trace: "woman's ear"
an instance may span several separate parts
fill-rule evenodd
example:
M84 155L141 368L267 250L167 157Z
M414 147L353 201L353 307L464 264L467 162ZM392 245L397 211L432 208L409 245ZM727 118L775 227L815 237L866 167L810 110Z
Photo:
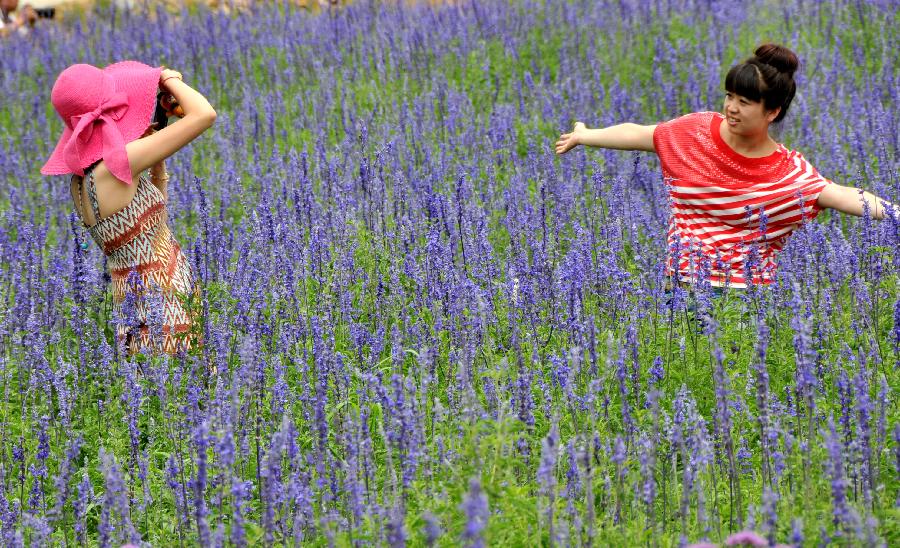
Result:
M776 107L775 109L768 111L766 111L766 118L768 122L768 123L772 124L776 117L777 118L781 111L781 107Z

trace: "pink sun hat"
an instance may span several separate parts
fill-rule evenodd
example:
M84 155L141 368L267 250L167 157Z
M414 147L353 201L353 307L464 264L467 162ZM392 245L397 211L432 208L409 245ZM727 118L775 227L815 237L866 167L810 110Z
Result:
M66 126L51 156L41 169L43 175L84 174L84 169L102 158L110 171L117 179L132 184L132 176L125 145L141 136L150 124L155 108L161 67L154 68L136 61L125 61L110 65L102 70L89 64L77 64L69 66L58 76L51 93L51 102Z

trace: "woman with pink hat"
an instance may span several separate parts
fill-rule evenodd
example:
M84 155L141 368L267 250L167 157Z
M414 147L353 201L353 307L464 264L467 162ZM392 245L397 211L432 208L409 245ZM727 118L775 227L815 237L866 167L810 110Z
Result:
M72 65L59 74L51 94L52 103L65 124L63 133L53 153L41 170L44 175L72 174L71 191L75 207L85 226L106 255L113 284L113 297L116 316L121 318L126 297L131 293L136 297L136 326L118 322L117 339L132 353L148 351L174 353L189 349L195 340L190 330L194 319L183 303L195 290L191 267L168 228L166 215L167 177L164 160L197 137L214 123L217 113L201 94L183 82L181 74L173 70L152 67L133 61L124 61L101 69L85 64ZM157 108L157 95L160 90L171 93L183 110L183 119L155 132L150 122ZM162 299L144 299L152 292L158 292ZM149 169L150 179L141 175Z

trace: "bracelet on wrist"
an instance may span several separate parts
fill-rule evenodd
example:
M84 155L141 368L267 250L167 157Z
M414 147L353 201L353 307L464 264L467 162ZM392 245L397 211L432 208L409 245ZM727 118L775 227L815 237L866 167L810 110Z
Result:
M164 85L166 81L168 81L170 79L178 79L182 81L183 81L182 77L177 75L173 75L163 79L160 83L162 85Z

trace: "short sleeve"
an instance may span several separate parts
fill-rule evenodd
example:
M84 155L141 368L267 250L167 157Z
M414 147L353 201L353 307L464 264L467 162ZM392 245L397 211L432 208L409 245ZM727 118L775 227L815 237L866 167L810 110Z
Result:
M687 115L657 124L653 136L654 148L661 159L672 152L677 148L678 141L690 135L694 129L700 126L698 118L704 113L693 113Z
M654 149L660 161L664 177L670 180L681 178L691 173L696 167L697 156L699 152L707 148L709 125L715 113L702 112L690 114L658 124L654 131L653 137Z

